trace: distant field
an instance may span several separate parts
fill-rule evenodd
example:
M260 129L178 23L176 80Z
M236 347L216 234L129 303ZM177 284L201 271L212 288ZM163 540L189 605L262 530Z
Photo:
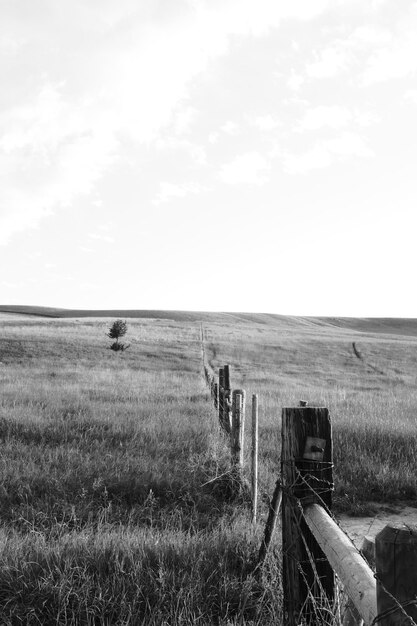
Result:
M319 326L325 328L332 327L357 331L363 333L377 333L411 336L417 336L417 319L411 318L364 318L302 317L257 313L191 312L185 311L139 310L85 310L44 307L9 305L0 305L0 313L57 318L82 318L115 317L149 319L161 319L188 322L196 321L211 323L226 323L226 324L243 322L281 327Z
M266 315L165 312L85 312L0 306L0 408L1 468L0 503L2 566L0 570L0 624L280 624L279 538L261 579L249 573L258 551L266 514L266 502L262 501L258 527L251 528L246 502L236 501L212 479L228 469L229 454L202 378L200 328L202 321L206 353L214 370L225 363L231 364L233 386L260 395L260 476L262 492L270 495L279 472L281 408L306 400L312 405L329 406L334 428L335 506L337 511L371 512L373 502L417 502L415 415L417 403L417 321L302 318ZM111 320L119 317L128 319L127 352L112 353L106 333Z

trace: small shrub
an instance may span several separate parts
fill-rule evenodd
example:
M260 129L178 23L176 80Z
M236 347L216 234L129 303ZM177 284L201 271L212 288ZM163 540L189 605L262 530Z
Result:
M109 348L115 351L123 351L129 347L130 346L123 343L120 343L116 341Z
M109 348L115 351L119 351L119 350L123 351L129 347L128 345L119 342L119 338L124 336L127 331L127 322L119 319L114 322L110 328L107 336L112 339L117 339Z

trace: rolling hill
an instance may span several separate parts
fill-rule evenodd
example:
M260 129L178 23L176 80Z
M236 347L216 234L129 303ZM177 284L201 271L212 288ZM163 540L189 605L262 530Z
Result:
M233 321L240 323L260 324L273 327L293 327L297 328L308 327L325 330L337 329L355 331L360 333L413 336L417 336L417 318L375 318L290 316L262 313L195 312L191 311L163 310L100 309L96 310L70 309L24 305L0 305L0 313L51 318L85 318L89 317L98 318L113 318L162 319L183 322L233 323Z

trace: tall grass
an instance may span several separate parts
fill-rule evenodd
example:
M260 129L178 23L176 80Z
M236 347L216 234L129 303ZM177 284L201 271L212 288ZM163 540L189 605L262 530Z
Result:
M220 434L202 377L198 326L192 324L140 322L129 323L130 349L121 355L108 351L104 320L81 323L37 320L3 325L0 347L0 424L1 460L0 512L1 518L0 623L9 624L261 624L276 623L280 612L279 577L266 574L278 567L272 558L263 579L252 575L263 528L250 528L245 503L237 500L213 477L224 474L229 464L229 449Z
M364 511L371 500L383 502L415 499L417 484L413 469L416 452L414 428L416 340L360 335L341 329L330 329L294 320L272 327L247 321L205 325L206 352L214 368L229 362L232 369L232 385L260 395L260 473L262 498L259 524L252 528L246 502L236 498L218 477L229 468L229 449L221 434L202 376L199 323L142 319L129 322L129 349L120 355L111 351L105 334L110 322L102 319L66 320L3 318L0 342L0 481L0 624L280 624L280 552L279 537L261 574L253 574L266 514L266 495L270 495L279 472L281 408L304 400L329 407L333 419L336 484L336 504L339 510ZM364 358L359 360L351 349L354 340Z
M279 466L280 456L280 424L282 406L298 406L299 400L306 400L311 406L325 406L329 408L333 424L335 475L335 507L337 511L364 512L373 510L372 502L398 503L402 502L415 503L417 496L417 476L414 470L417 448L415 421L415 409L417 405L417 342L415 337L370 335L332 327L318 327L305 321L297 327L274 329L261 324L224 330L221 326L211 326L208 331L209 345L205 350L211 357L211 364L215 369L224 363L232 363L233 386L246 388L248 393L258 393L260 397L260 453L262 458L261 477L267 489L271 490ZM354 340L364 358L358 359L355 355L352 346Z

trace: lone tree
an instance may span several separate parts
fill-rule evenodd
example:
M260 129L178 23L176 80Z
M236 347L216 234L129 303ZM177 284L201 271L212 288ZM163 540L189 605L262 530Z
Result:
M127 325L126 321L120 320L116 320L112 325L109 330L107 336L112 339L117 339L110 347L113 351L126 350L129 346L119 342L119 338L124 336L127 331Z

